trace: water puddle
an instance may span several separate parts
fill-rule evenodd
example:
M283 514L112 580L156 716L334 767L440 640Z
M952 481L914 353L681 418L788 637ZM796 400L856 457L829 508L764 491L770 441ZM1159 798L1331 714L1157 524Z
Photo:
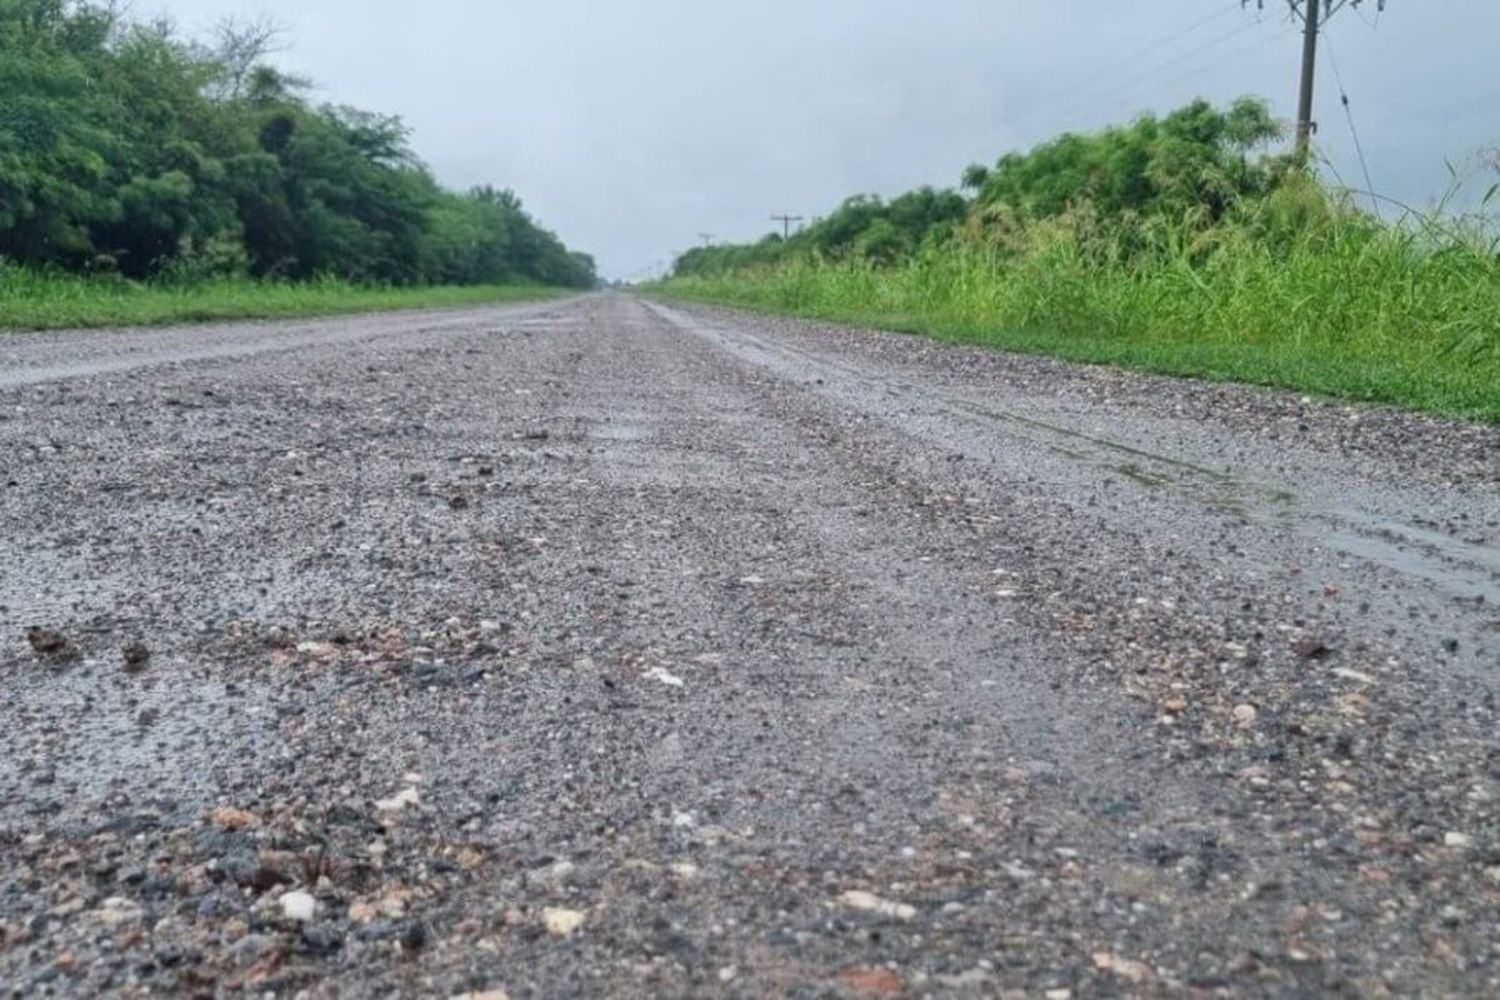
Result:
M1500 606L1500 550L1470 543L1405 522L1357 512L1346 511L1318 516L1327 526L1327 531L1318 537L1331 549L1351 556L1384 565L1405 575L1423 579L1458 598Z

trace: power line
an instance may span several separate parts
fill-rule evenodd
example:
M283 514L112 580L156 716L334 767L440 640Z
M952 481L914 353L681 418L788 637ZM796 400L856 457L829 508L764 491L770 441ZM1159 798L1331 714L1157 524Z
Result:
M1320 34L1333 17L1349 6L1356 11L1366 0L1286 0L1290 10L1303 26L1303 49L1297 120L1295 153L1298 161L1305 164L1309 154L1311 138L1317 127L1313 118L1317 54ZM1384 11L1387 0L1375 0L1379 13ZM1266 0L1254 0L1258 10L1264 10ZM1242 5L1248 7L1252 0L1242 0Z
M1341 100L1364 178L1367 192L1371 192L1372 206L1378 219L1381 215L1380 203L1373 196L1374 186L1366 157L1352 111L1351 102L1337 61L1330 34L1326 40L1330 61L1340 93Z
M1064 95L1063 100L1070 101L1086 92L1097 83L1104 82L1118 69L1134 66L1144 57L1205 27L1233 12L1235 8L1234 2L1174 32L1160 38L1118 60L1086 78L1072 88L1070 93Z
M1357 6L1354 10L1356 14L1364 24L1372 30L1378 29L1385 10L1383 5L1378 8L1373 21L1364 14Z
M1251 54L1288 37L1288 32L1285 28L1271 35L1250 40L1244 45L1232 49L1220 56L1195 66L1160 82L1157 86L1163 89L1172 88L1183 82L1230 65Z
M1237 26L1214 36L1202 43L1159 62L1143 67L1135 65L1133 71L1121 77L1106 79L1109 73L1092 75L1083 85L1073 88L1057 102L1036 109L1012 121L1012 129L1029 124L1044 115L1054 119L1066 119L1080 111L1096 107L1102 99L1117 98L1121 93L1137 87L1160 74L1171 70L1204 53L1218 48L1255 29L1259 24ZM1144 48L1125 65L1137 64L1141 57L1208 25L1235 9L1231 6L1197 22ZM1096 84L1106 85L1108 93L1100 89Z
M1117 81L1108 96L1070 104L1055 112L1055 117L1063 120L1100 107L1109 102L1115 102L1145 87L1155 90L1172 85L1237 58L1256 47L1285 37L1281 31L1251 40L1247 44L1234 46L1206 66L1160 79L1162 75L1192 62L1208 53L1222 48L1260 27L1260 21L1249 25L1244 25L1214 38L1197 48L1181 53L1165 62L1148 68Z

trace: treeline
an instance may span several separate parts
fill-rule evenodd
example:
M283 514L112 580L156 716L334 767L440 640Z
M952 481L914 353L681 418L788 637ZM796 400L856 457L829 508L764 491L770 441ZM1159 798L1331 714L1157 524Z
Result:
M827 217L818 219L787 240L775 232L752 244L730 244L693 248L675 262L678 275L722 271L772 263L791 255L818 255L834 258L855 257L886 265L914 254L921 246L946 239L968 214L967 199L954 192L924 187L886 202L874 195L853 196Z
M1286 157L1251 155L1283 134L1264 102L1244 98L1221 110L1201 100L1161 118L1147 114L1130 124L1091 134L1066 134L1027 153L1009 153L991 168L975 164L964 171L961 191L923 188L887 201L871 196L856 196L788 239L772 232L756 243L694 248L676 261L677 276L723 273L789 259L854 260L891 266L959 240L997 246L1018 242L1029 225L1062 217L1087 215L1091 225L1111 227L1123 240L1115 249L1143 248L1149 230L1166 226L1206 230L1252 200L1262 199L1299 174ZM1305 191L1284 208L1292 213L1307 211Z
M258 23L226 22L208 43L182 39L167 22L132 20L115 7L72 0L0 0L0 260L83 273L188 280L240 275L298 281L321 277L394 285L528 282L585 288L596 282L592 258L571 250L529 216L513 192L485 187L459 194L442 188L412 152L407 128L396 118L345 107L319 106L309 101L307 84L268 63L276 32Z

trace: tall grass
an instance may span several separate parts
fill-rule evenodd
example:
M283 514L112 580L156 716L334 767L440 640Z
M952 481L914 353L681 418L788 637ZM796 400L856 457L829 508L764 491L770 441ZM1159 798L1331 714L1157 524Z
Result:
M531 285L444 287L368 287L329 278L311 283L279 283L229 279L183 284L132 282L114 278L89 278L54 272L43 272L0 264L0 329L90 328L252 318L273 318L427 307L459 306L542 298L558 294L557 290Z
M792 260L767 269L671 279L662 289L672 295L904 330L1088 362L1105 362L1166 373L1272 385L1351 399L1389 403L1464 417L1500 422L1500 258L1495 241L1479 226L1414 215L1392 226L1346 210L1287 216L1288 205L1269 203L1256 213L1213 225L1102 222L1085 212L1031 224L999 241L957 240L885 269L857 261Z

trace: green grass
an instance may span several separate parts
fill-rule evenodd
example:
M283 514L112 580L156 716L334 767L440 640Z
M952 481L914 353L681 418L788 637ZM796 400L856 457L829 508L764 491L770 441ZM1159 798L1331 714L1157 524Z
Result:
M476 305L548 298L561 294L559 290L530 285L365 288L333 279L301 284L227 280L175 286L81 277L0 267L0 329L52 329L97 328L239 319L297 317L373 311Z
M1074 222L1039 224L1005 248L954 242L911 262L884 268L860 262L786 261L772 268L672 279L657 288L669 296L911 332L1010 350L1185 376L1276 386L1326 396L1391 404L1463 418L1500 422L1500 256L1478 233L1434 232L1422 223L1391 227L1354 219L1292 237L1269 238L1240 227L1195 234L1192 245L1169 236L1148 252L1122 253L1117 235L1099 239Z

